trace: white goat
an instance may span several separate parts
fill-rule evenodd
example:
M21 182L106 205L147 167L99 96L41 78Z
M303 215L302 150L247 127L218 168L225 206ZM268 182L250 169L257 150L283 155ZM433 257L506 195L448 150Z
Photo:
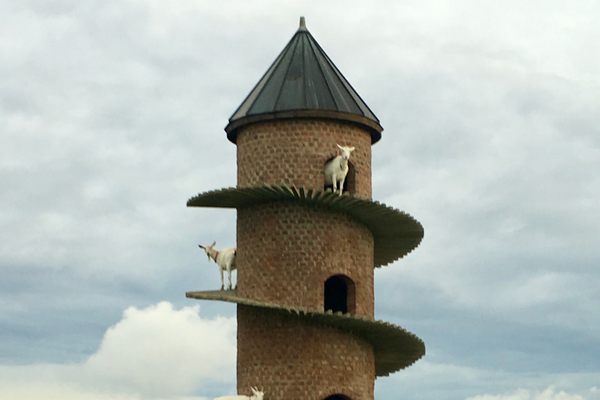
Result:
M215 398L214 400L263 400L264 394L263 392L258 390L257 388L251 387L251 390L253 394L252 396L239 395L225 396Z
M333 185L333 193L336 193L338 182L339 184L339 194L341 197L345 179L348 172L348 161L350 157L350 153L356 149L353 147L340 146L338 143L337 146L341 153L327 163L324 169L325 181L325 185Z
M218 266L220 271L221 281L221 290L224 290L224 278L223 274L226 270L228 274L228 289L232 289L231 275L231 271L236 269L235 259L236 255L236 248L227 248L220 250L215 249L214 247L216 243L215 240L211 245L207 246L199 245L199 247L203 249L208 257L209 260L213 260Z

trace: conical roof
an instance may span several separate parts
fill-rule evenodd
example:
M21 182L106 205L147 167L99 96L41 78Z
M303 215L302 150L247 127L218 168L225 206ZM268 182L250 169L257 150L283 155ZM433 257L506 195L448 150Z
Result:
M349 83L306 28L303 17L301 17L299 28L284 49L231 117L225 129L229 140L236 142L238 129L246 124L267 120L297 118L323 118L341 120L361 125L370 132L373 143L380 139L382 129L378 119Z

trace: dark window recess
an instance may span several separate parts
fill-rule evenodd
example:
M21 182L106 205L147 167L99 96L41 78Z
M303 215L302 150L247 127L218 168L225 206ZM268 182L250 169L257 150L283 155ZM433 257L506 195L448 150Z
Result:
M351 313L355 313L355 291L354 282L346 276L342 275L335 275L326 280L324 286L324 311L332 310L334 312Z
M352 161L348 160L348 172L345 179L343 187L343 191L352 194L356 194L356 175L355 168ZM324 191L333 191L333 184L324 184ZM330 161L335 157L331 157L333 158L328 159L324 165L324 166Z
M323 400L352 400L348 397L343 395L337 394L335 395L333 395L326 398Z

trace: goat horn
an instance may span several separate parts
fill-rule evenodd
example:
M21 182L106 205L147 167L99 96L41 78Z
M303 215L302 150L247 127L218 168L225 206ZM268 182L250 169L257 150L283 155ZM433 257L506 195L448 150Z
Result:
M205 249L205 247L203 245L199 244L198 246L203 249Z

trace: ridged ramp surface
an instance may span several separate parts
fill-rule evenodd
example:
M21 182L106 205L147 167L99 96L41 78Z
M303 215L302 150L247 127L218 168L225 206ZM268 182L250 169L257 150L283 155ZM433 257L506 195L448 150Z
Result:
M241 188L228 188L202 193L188 200L187 206L196 207L240 208L268 202L281 201L299 202L311 206L322 207L329 210L345 214L366 226L372 233L374 237L374 261L375 267L384 266L406 255L419 245L424 235L424 229L418 221L408 214L385 205L379 202L366 200L344 194L340 196L331 192L310 190L282 185L280 186L264 186Z
M238 296L235 290L226 291L201 291L187 292L186 297L196 299L224 301L258 308L294 318L299 318L310 323L332 327L353 334L371 344L374 351L376 376L386 376L411 365L425 354L425 346L423 341L412 333L396 325L387 322L370 319L350 314L332 313L320 313L300 308L284 307L276 304L258 301Z

